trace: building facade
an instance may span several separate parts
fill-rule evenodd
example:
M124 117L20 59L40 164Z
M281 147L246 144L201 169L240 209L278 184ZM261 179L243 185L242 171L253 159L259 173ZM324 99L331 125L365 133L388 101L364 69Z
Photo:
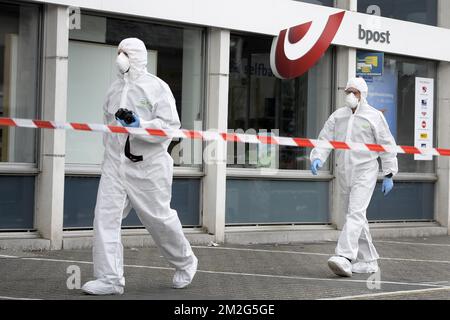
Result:
M168 83L174 94L183 128L188 129L277 134L281 136L315 138L329 115L344 102L343 88L350 77L363 73L369 85L369 103L383 111L398 145L450 148L450 43L450 2L443 0L334 0L314 1L273 0L221 1L202 0L96 1L10 1L0 0L0 116L66 122L101 123L103 100L109 85L115 78L114 63L119 42L126 37L139 37L148 48L148 70ZM169 150L175 162L172 207L177 210L188 238L194 243L222 242L237 243L335 240L345 218L339 208L332 156L316 177L309 172L309 149L283 146L278 148L222 142L208 143L182 139L173 141ZM101 134L67 131L0 127L0 248L19 248L54 249L89 247L91 243L94 209L103 153ZM374 237L448 235L450 222L450 157L421 158L413 155L399 155L399 173L395 178L395 188L388 197L383 197L378 184L368 211L368 218ZM345 17L336 36L319 61L302 76L292 79L278 79L271 68L270 56L273 39L281 30L311 21L318 21L346 9ZM150 245L151 239L132 212L123 222L124 245ZM428 88L418 86L421 80L428 84Z

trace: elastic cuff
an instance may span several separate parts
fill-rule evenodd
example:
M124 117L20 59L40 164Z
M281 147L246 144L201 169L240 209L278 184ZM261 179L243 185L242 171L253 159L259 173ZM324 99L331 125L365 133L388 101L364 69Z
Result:
M341 255L339 256L342 257L346 259L351 263L352 263L352 259L349 258Z

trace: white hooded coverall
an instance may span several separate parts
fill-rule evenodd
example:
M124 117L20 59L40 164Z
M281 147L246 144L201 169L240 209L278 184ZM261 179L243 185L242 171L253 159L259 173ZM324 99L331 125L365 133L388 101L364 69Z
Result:
M133 155L143 155L143 162L133 162L124 155L124 150L127 134L104 134L103 138L105 150L101 177L95 210L93 259L95 277L113 285L124 286L125 282L123 274L123 247L121 241L121 222L133 207L140 219L169 263L178 270L184 270L192 264L195 258L189 243L185 237L176 211L170 208L172 180L173 176L173 161L167 150L171 139L166 137L130 135L130 150ZM124 74L119 74L119 78L110 86L104 106L104 122L109 125L118 125L114 115L119 108L126 108L136 113L140 118L140 127L156 129L178 129L180 125L174 98L168 85L157 77L148 73L146 69L147 61L147 51L143 42L135 38L124 39L118 47L129 55L130 70Z
M372 242L366 214L376 183L379 169L377 158L380 157L383 175L394 174L398 172L396 153L384 152L380 153L365 151L352 151L336 150L336 176L340 191L340 212L346 213L346 221L338 241L335 253L348 259L367 262L377 260L379 256ZM319 139L372 144L394 145L396 144L383 114L368 104L366 99L368 91L367 85L362 78L352 78L347 85L347 88L352 87L361 91L361 100L353 114L350 107L343 107L338 109L329 117L319 135ZM332 149L314 148L310 155L310 160L320 159L324 164Z

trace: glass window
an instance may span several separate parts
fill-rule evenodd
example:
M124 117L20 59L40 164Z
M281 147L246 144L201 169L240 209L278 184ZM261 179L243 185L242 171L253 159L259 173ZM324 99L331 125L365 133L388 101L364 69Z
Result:
M228 179L226 187L227 191L226 200L226 224L253 224L320 223L325 223L329 222L329 182L296 181L257 180L257 179L248 180Z
M437 70L436 62L401 56L388 55L384 55L384 67L381 76L366 77L367 82L369 89L368 102L374 107L382 111L386 118L398 145L414 146L415 114L415 77L434 78L436 84ZM415 161L413 155L398 154L399 172L404 173L431 173L435 172L435 163L434 159L429 161ZM436 125L436 101L434 101L434 122ZM433 134L434 142L436 142L436 134ZM437 132L435 124L433 132Z
M381 183L378 183L367 211L367 219L370 221L392 221L415 220L427 220L429 221L434 219L434 189L435 185L433 182L429 183L396 182L394 188L390 193L388 197L384 196L381 191Z
M328 50L317 64L305 74L298 78L291 80L282 80L277 78L272 74L270 64L270 52L273 37L232 35L230 47L229 104L228 113L228 127L236 132L259 133L265 134L264 130L280 136L299 137L316 137L321 129L329 114L331 108L332 84L332 49ZM281 146L272 150L255 150L256 145L247 145L228 143L228 166L240 167L271 166L271 168L284 169L305 170L308 166L310 149ZM270 155L268 159L262 160L260 156Z
M436 26L437 24L437 0L394 0L396 1L388 0L357 0L358 12L380 15L380 16L402 20L418 23Z
M38 88L39 44L40 7L33 5L6 4L0 3L0 117L7 117L35 119L37 115L38 105ZM36 130L24 128L1 127L0 132L0 162L31 163L36 163Z
M99 177L84 177L68 176L65 178L64 225L64 229L87 228L92 228L93 223L97 192L100 179ZM200 217L200 188L201 184L199 179L178 178L173 180L173 194L171 202L171 207L176 210L183 226L198 226L201 224ZM142 227L142 225L133 209L124 220L122 226L125 227Z
M0 176L0 230L24 230L33 229L34 204L35 184L35 178L31 176Z
M179 114L183 128L203 130L202 123L203 119L202 108L203 41L204 35L203 29L191 27L178 27L146 22L99 16L87 14L82 14L81 23L81 29L70 30L69 58L68 109L67 117L69 121L99 123L103 122L102 109L103 101L110 84L115 80L116 74L115 60L117 53L117 46L123 38L134 37L140 38L146 45L148 52L148 71L156 75L168 83L175 97ZM103 150L101 134L97 134L78 132L67 132L66 157L66 162L73 164L100 164L103 157ZM174 159L174 165L193 166L201 166L201 146L201 141L185 140L183 141L173 141L169 149Z
M321 5L325 6L334 7L334 0L293 0L295 1L308 3L312 4Z

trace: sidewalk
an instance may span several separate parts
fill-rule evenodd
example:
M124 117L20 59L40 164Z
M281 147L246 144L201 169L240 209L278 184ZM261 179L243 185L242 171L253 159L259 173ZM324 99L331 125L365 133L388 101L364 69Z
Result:
M193 250L199 259L199 270L192 284L187 289L177 290L171 288L171 280L174 272L165 261L156 247L124 249L126 286L124 295L118 296L97 297L85 295L79 290L67 288L67 279L71 276L67 272L69 266L79 266L81 284L92 279L92 259L91 250L74 250L31 252L0 250L0 299L20 298L25 299L185 299L193 300L222 299L416 299L443 299L450 300L450 237L432 237L434 238L394 239L379 240L374 242L381 257L379 261L381 272L374 275L355 275L351 278L338 278L327 268L327 260L334 252L335 242L325 242L310 244L257 245L244 246L228 245L214 247L194 246Z

